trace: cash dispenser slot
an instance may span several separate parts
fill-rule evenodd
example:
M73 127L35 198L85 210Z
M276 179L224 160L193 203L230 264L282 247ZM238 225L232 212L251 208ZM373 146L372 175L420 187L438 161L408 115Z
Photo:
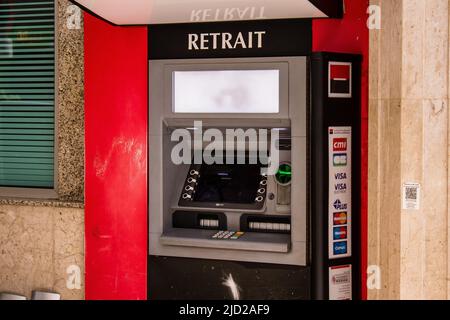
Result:
M241 218L241 230L248 232L272 233L287 234L291 234L291 221L290 217L286 216L272 216L250 215L243 215Z
M177 211L173 213L173 227L176 228L201 229L212 230L227 230L227 216L223 213L211 213L197 212L181 211Z

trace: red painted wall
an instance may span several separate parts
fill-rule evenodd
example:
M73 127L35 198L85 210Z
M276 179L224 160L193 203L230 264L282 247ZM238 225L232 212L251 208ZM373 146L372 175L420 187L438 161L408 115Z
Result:
M362 253L361 261L362 285L362 298L367 299L366 280L367 258L368 241L367 234L367 212L368 194L367 190L368 186L368 77L369 55L369 31L366 25L367 17L368 0L345 0L345 6L346 12L343 20L315 20L313 23L313 51L325 51L363 54L362 79L362 144L361 146L362 168L361 178L362 194L361 229L362 237L361 241Z
M146 27L114 27L85 13L85 117L86 165L85 197L86 299L146 299L147 291L147 148L148 109L147 40Z

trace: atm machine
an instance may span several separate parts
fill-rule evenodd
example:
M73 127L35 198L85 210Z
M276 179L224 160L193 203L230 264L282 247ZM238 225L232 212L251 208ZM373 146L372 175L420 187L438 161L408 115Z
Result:
M198 28L208 28L208 23L201 26L150 27L149 36L163 48L149 47L149 256L148 299L354 299L359 297L359 231L360 57L355 55L311 52L309 44L297 50L263 52L254 50L226 52L223 48L206 56L204 51L195 52L195 46L188 46L189 39L203 39ZM163 37L180 39L185 48L164 47L157 39ZM211 24L215 31L230 30L229 25ZM254 26L238 24L237 28L247 33ZM270 35L270 29L263 32Z

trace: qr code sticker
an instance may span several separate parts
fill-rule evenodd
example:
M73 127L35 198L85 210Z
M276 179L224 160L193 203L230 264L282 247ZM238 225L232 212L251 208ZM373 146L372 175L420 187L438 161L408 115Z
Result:
M420 184L416 183L408 183L403 185L403 209L406 210L419 210L420 208Z
M416 187L406 187L406 199L409 200L417 200L417 194L418 188Z

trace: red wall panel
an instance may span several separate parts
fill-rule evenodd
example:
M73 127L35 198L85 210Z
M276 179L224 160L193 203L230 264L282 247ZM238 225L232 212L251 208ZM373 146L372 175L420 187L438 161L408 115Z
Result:
M362 236L361 243L362 253L361 257L362 285L362 298L367 299L366 282L367 256L368 241L367 234L367 228L368 174L368 85L369 39L369 31L366 24L367 20L367 9L369 5L369 0L345 0L345 8L346 12L344 18L340 20L333 19L317 20L313 21L313 50L363 54L362 77L362 142L361 148L362 164L361 180L362 194L361 204L362 206L361 215L361 232Z
M86 183L85 192L86 299L146 299L147 291L147 165L148 89L147 31L146 27L114 27L99 19L85 13L85 105Z

